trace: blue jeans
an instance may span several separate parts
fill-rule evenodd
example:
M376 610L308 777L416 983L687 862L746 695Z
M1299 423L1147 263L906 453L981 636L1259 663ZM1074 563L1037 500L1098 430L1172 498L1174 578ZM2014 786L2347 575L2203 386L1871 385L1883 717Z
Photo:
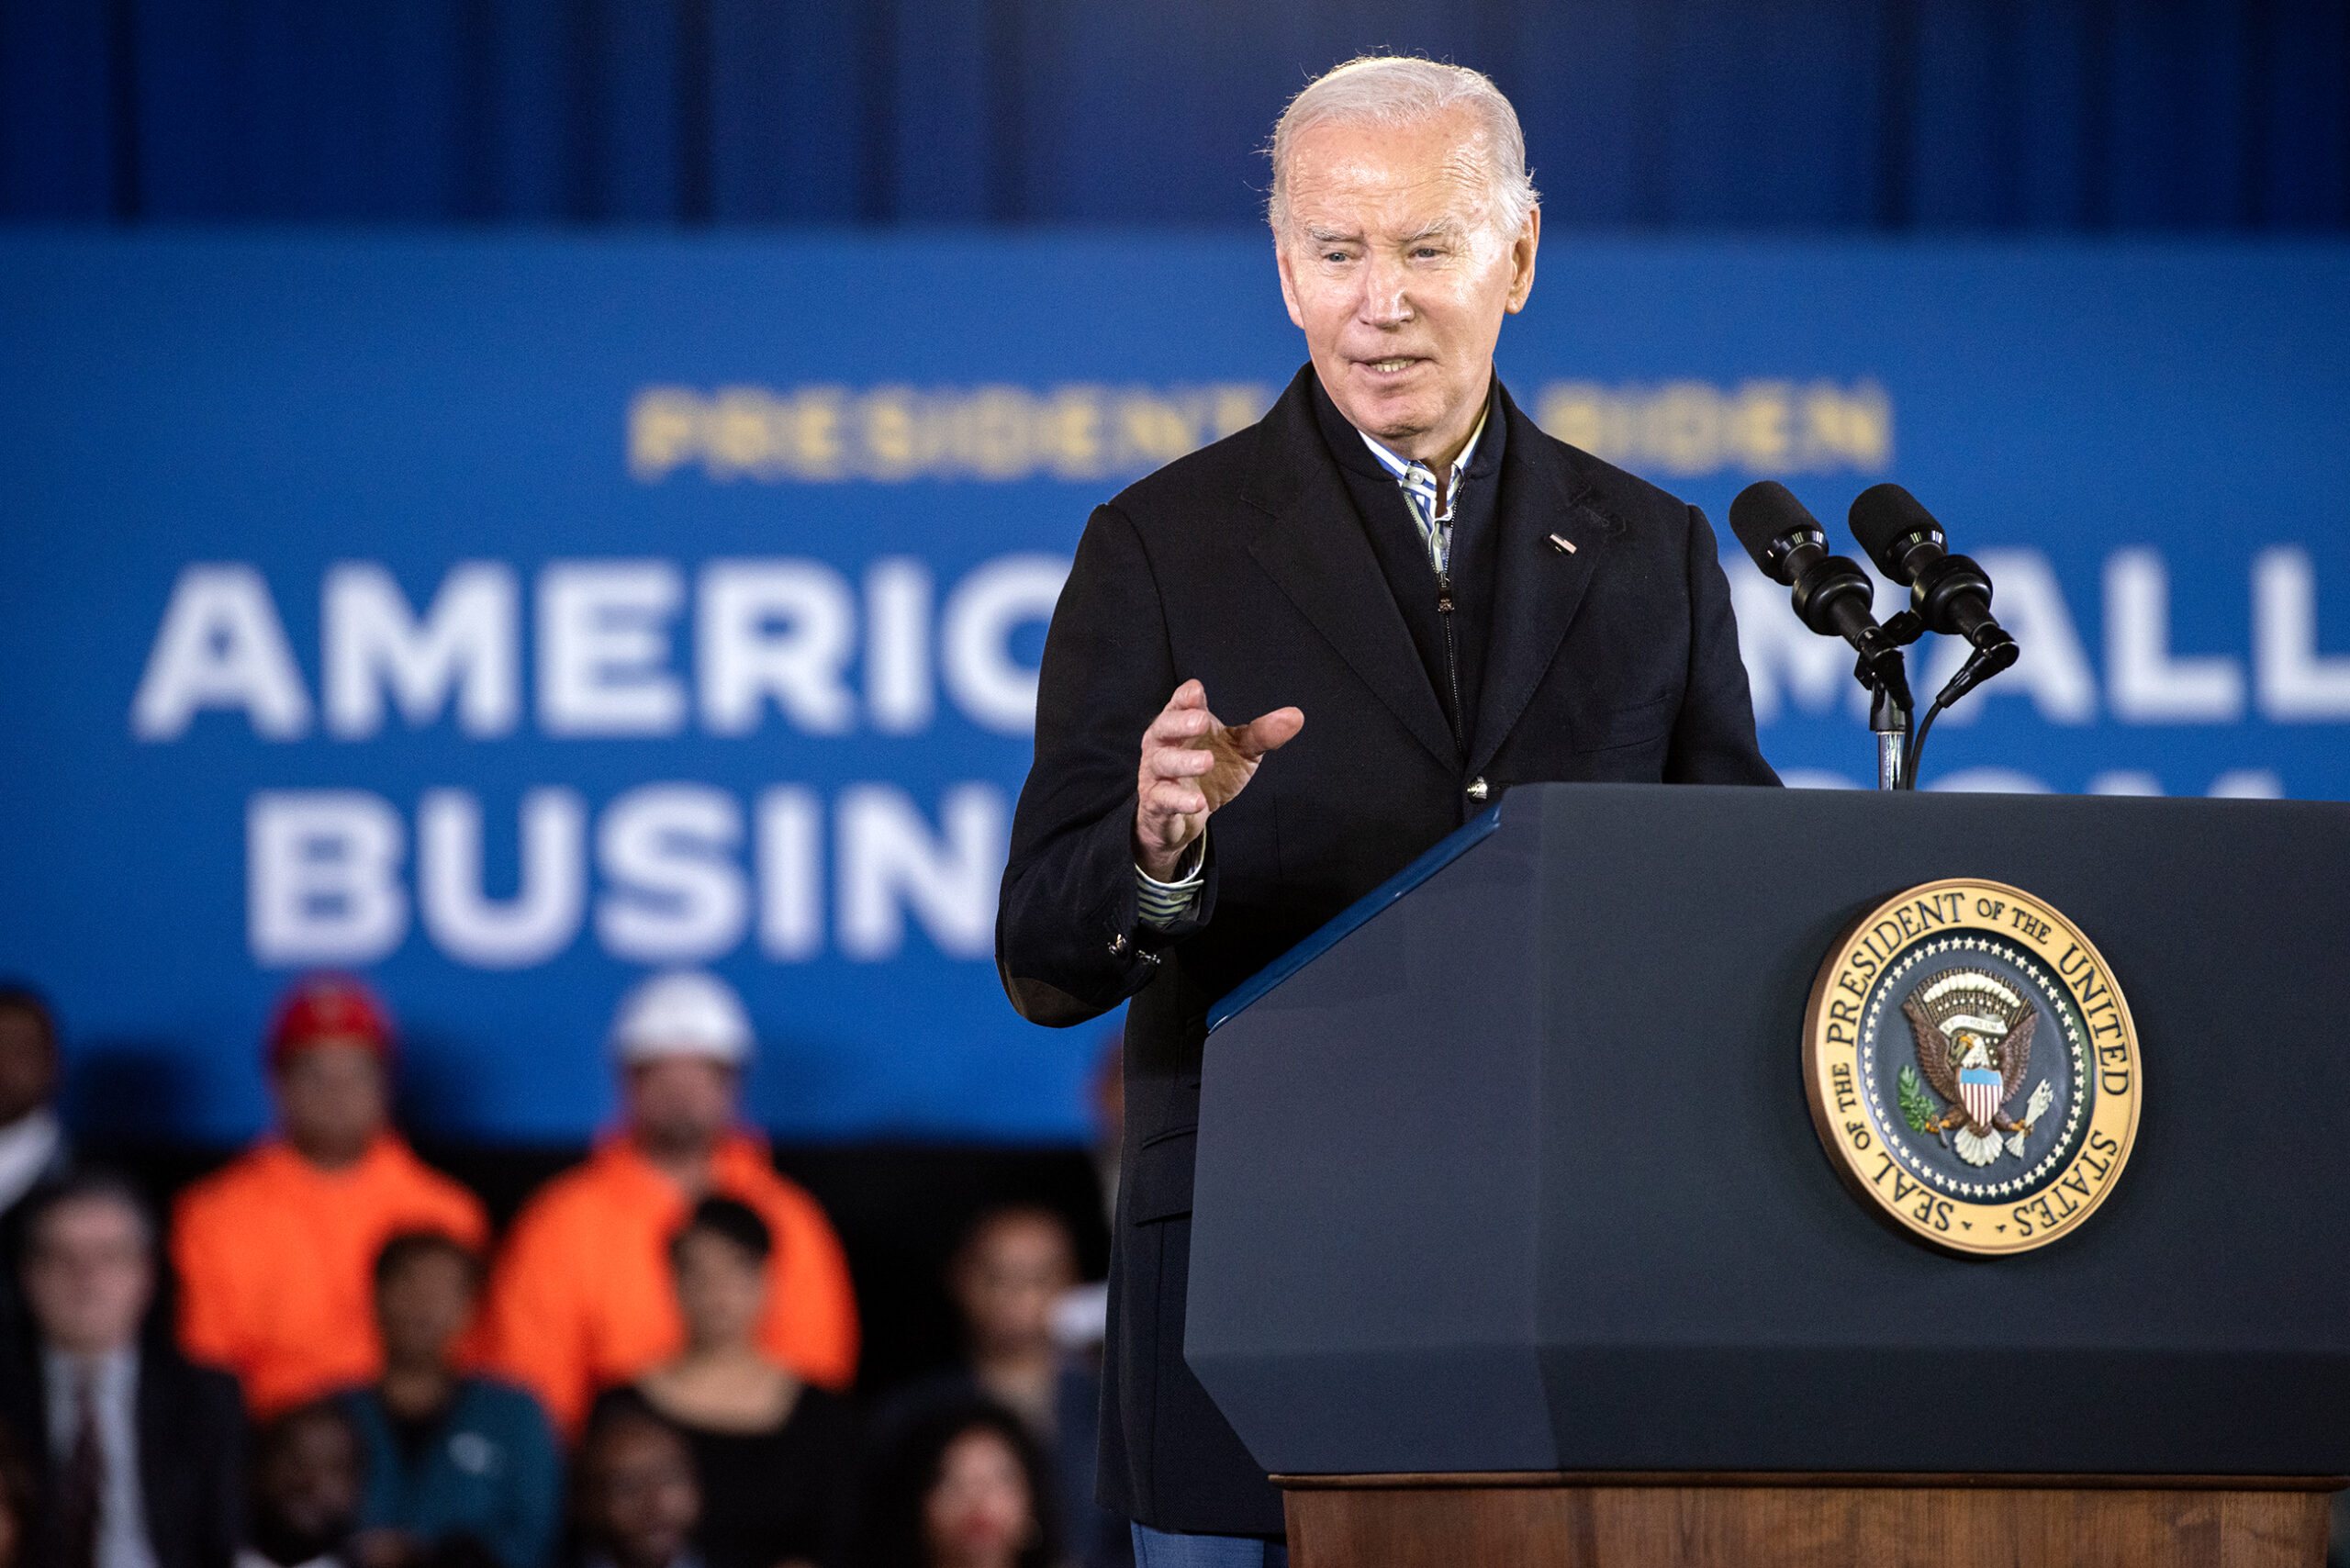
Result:
M1286 1545L1256 1538L1164 1532L1137 1524L1131 1525L1136 1568L1289 1568Z

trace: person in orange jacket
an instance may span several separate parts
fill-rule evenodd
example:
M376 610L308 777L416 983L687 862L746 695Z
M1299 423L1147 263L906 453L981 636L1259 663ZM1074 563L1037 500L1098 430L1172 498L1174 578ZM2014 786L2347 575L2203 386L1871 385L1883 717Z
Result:
M754 1044L748 1018L732 988L708 973L675 970L644 981L622 1001L610 1039L621 1070L625 1123L581 1165L554 1180L527 1204L513 1226L494 1273L485 1320L485 1354L490 1367L535 1393L563 1431L576 1438L596 1394L677 1355L685 1332L666 1254L669 1241L701 1197L714 1193L739 1199L758 1212L774 1235L767 1306L756 1334L762 1350L817 1384L845 1391L856 1371L859 1328L853 1290L841 1246L822 1209L809 1193L774 1170L765 1142L737 1124L740 1073Z
M392 1025L378 1001L354 979L318 974L297 981L281 1003L267 1042L267 1062L281 1127L220 1170L186 1189L175 1205L170 1252L180 1281L178 1338L188 1356L236 1372L254 1417L263 1419L337 1388L371 1382L381 1372L382 1351L371 1305L375 1255L392 1236L434 1230L476 1250L488 1240L487 1215L473 1193L423 1164L387 1123Z

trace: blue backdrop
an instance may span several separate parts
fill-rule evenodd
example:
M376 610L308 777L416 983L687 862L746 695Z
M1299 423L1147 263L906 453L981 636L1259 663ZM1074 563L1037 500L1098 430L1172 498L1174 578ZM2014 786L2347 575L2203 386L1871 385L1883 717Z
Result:
M665 963L709 963L743 989L762 1032L753 1108L785 1137L1076 1137L1099 1032L1031 1029L1002 1002L987 953L1008 811L1028 761L1027 716L1045 614L1089 507L1131 476L1254 418L1302 358L1260 237L1086 237L652 241L23 236L0 241L12 330L0 340L0 964L52 990L77 1048L77 1114L106 1129L223 1139L263 1120L255 1039L287 970L318 962L367 969L402 1015L414 1114L444 1137L571 1139L608 1114L604 1024L631 980ZM1722 513L1743 483L1779 475L1837 529L1851 496L1881 477L1908 483L1990 569L2026 662L1938 727L1927 778L1943 786L2350 797L2349 247L1555 244L1551 245L1529 310L1505 330L1503 375L1548 426ZM1799 631L1777 589L1729 559L1769 755L1800 781L1863 780L1871 755L1841 647Z
M1268 168L1256 151L1283 102L1312 76L1360 51L1421 51L1489 71L1518 107L1550 225L2082 230L2341 230L2350 223L2350 10L2331 0L14 0L0 10L0 219L681 223L1240 222L1259 209Z

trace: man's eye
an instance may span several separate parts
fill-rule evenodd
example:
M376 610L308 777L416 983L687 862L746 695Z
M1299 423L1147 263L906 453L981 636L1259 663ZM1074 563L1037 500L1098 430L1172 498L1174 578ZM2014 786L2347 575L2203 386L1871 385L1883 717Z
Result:
M1342 263L1350 259L1347 252L1337 251L1325 252L1324 258L1326 262L1336 263Z

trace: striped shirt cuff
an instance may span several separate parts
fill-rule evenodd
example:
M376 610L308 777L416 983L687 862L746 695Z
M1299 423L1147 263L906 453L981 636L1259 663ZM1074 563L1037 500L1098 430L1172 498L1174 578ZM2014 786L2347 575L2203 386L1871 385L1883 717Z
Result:
M1168 930L1192 912L1204 883L1204 853L1205 836L1204 832L1178 866L1178 880L1159 881L1136 867L1139 923L1155 930Z

